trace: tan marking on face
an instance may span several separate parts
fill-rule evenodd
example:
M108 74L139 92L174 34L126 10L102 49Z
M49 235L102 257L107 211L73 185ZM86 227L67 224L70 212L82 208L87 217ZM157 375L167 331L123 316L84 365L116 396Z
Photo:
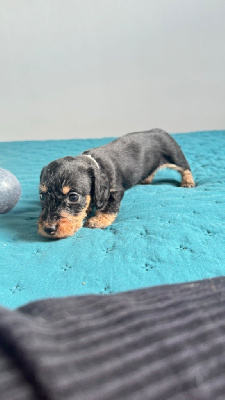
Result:
M98 211L96 214L96 216L90 218L87 222L87 227L94 228L104 228L112 224L116 218L117 214L113 214L105 213Z
M41 192L47 193L48 189L46 185L40 185L39 188Z
M169 168L177 171L181 174L182 178L181 186L184 187L194 187L195 185L193 177L190 170L185 170L181 167L174 165L176 164L171 164L167 163L169 164L164 164L156 169L154 172L141 182L143 184L150 184L152 181L157 171L164 168Z
M68 186L64 186L62 189L63 194L66 194L64 195L68 194L71 190L72 189Z
M38 225L38 231L42 236L47 237L53 239L58 239L65 238L69 236L72 236L76 231L82 227L83 223L83 219L86 217L88 208L91 200L91 196L88 195L86 198L86 205L85 207L78 215L74 216L69 213L70 212L62 211L60 217L60 219L58 222L58 227L56 233L53 235L49 235L44 231L44 227L48 226L48 224L40 219L39 218Z

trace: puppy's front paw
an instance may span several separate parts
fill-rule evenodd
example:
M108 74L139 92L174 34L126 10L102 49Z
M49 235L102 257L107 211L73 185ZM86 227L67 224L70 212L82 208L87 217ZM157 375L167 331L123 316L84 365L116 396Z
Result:
M96 215L97 216L92 217L86 221L85 226L89 228L98 228L103 229L110 225L114 222L115 219L117 214L110 214L98 212Z
M97 228L105 228L105 226L103 226L103 224L99 221L97 217L92 217L90 218L86 221L84 226L92 229Z

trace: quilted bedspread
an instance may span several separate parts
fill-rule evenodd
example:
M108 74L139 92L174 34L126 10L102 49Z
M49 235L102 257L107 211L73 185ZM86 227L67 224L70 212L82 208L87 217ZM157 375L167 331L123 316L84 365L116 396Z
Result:
M137 185L125 193L117 219L112 225L104 230L83 228L72 237L56 241L43 238L37 234L37 220L41 210L38 191L39 177L42 167L54 159L68 155L77 155L86 149L104 144L113 139L67 140L49 141L11 142L0 143L0 167L7 169L15 174L21 185L22 193L21 198L16 207L8 213L0 216L0 304L13 308L32 300L48 297L93 293L105 294L156 285L185 282L225 275L225 235L224 230L225 200L225 131L213 131L174 135L190 164L197 184L196 188L188 189L179 187L180 176L176 171L164 170L157 172L152 185Z

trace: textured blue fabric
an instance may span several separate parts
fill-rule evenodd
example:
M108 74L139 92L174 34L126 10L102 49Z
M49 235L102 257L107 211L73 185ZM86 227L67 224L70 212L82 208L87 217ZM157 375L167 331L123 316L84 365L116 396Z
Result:
M36 222L40 212L38 189L40 171L42 167L54 159L68 155L76 155L86 149L104 144L113 139L78 140L0 143L0 167L7 169L16 175L21 185L22 191L21 199L15 208L7 214L0 216L0 304L10 307L16 307L29 301L46 297L93 293L109 293L162 284L184 282L225 275L225 246L224 223L225 201L225 131L186 134L174 136L182 148L191 166L197 185L194 189L179 188L180 175L176 172L169 170L159 171L151 185L139 185L127 191L123 199L119 215L113 225L104 230L83 228L73 237L56 241L47 240L37 235L37 226Z

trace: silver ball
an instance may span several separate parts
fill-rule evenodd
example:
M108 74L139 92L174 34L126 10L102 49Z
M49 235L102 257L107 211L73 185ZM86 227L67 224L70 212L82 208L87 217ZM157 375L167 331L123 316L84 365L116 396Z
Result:
M10 172L7 170L0 168L0 214L3 214L9 212L17 203L20 197L21 193L21 189L20 184L16 177Z

